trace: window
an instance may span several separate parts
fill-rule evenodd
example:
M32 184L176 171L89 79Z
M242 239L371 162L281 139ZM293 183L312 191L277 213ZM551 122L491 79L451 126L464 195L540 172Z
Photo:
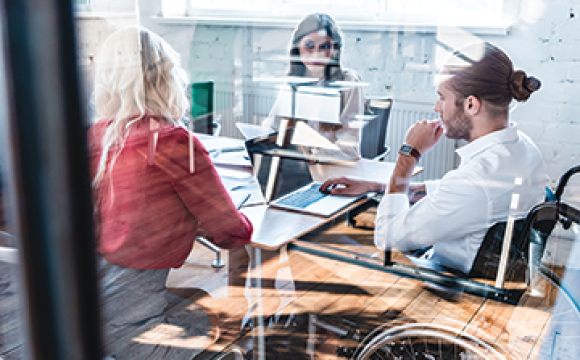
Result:
M353 0L317 0L313 1L303 0L279 0L279 4L273 4L273 14L280 16L291 16L299 18L306 13L319 12L323 12L331 14L336 18L345 20L352 19L375 19L378 13L380 0L365 0L361 1Z
M236 11L243 11L247 12L252 11L266 11L269 7L270 0L201 0L191 0L191 4L194 9L199 9L201 10L205 9L209 10Z
M486 24L495 23L502 19L503 7L503 0L385 0L385 5L384 10L381 14L382 19L395 20L406 22L446 22L452 25L459 20L471 23L475 21L478 24L484 23Z
M322 12L331 14L339 21L357 20L391 22L417 24L436 24L445 23L451 25L471 24L480 25L499 24L503 16L505 0L341 0L196 0L190 0L189 7L187 12L188 16L223 16L246 17L264 17L280 19L300 19L305 13ZM165 0L170 3L176 0Z
M335 18L343 20L368 19L376 19L382 0L254 0L191 0L188 10L188 15L193 16L199 15L230 16L242 17L263 16L273 17L281 19L300 19L305 13L322 12L332 14Z
M72 2L74 10L78 12L87 11L91 10L90 9L91 4L91 0L73 0Z

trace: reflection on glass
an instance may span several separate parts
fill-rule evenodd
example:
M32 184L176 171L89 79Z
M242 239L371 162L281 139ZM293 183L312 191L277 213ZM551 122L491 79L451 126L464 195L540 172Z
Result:
M303 77L311 79L309 86L296 87L292 84L291 89L282 89L268 118L264 122L264 126L279 128L280 118L305 119L311 127L337 145L345 158L360 159L360 128L352 125L357 119L357 115L363 115L364 95L362 89L358 84L361 80L358 74L351 70L343 69L341 62L341 51L343 40L339 27L329 14L314 13L304 17L294 30L291 41L289 70L287 76L292 77ZM327 155L337 150L315 149L316 154ZM332 88L332 82L342 83L341 88Z
M251 223L237 209L223 187L206 150L197 138L182 126L182 120L188 105L186 89L189 81L177 54L162 38L143 28L129 27L115 32L105 41L96 59L93 100L97 120L89 131L89 147L93 180L98 247L98 272L100 277L106 354L118 359L190 359L211 343L211 323L203 308L188 300L169 294L166 283L170 269L181 267L190 253L196 237L201 237L224 249L235 248L248 244L252 231Z
M12 211L10 208L5 206L8 188L3 186L0 189L0 205L1 209L0 214L0 356L16 359L24 357L23 338L23 331L21 315L22 297L18 279L18 253L16 249L18 245L15 238L7 232L6 216L8 211Z
M176 318L147 329L139 329L133 337L125 337L117 343L149 348L165 334L172 347L200 352L197 358L256 359L414 359L529 359L576 358L578 353L578 305L575 301L580 288L576 271L578 224L565 228L563 222L533 250L517 243L525 224L521 219L529 209L528 203L542 202L544 182L531 195L517 189L521 211L510 213L511 192L501 206L502 218L514 215L513 243L519 250L509 254L504 288L519 291L515 303L470 293L459 287L451 287L395 273L382 266L382 253L374 244L374 229L377 210L372 206L354 217L358 228L346 227L343 216L329 221L315 231L307 225L304 217L284 225L306 232L301 238L310 246L366 263L362 265L336 258L315 256L291 247L275 251L250 249L229 252L227 269L215 270L209 266L215 255L198 246L181 268L171 270L167 283L172 293L192 302L178 302L165 316ZM364 32L349 30L346 38L335 39L329 31L318 32L314 26L304 32L299 25L294 32L303 36L297 40L290 62L293 67L302 63L303 72L287 74L313 80L305 88L326 88L331 81L325 81L326 72L340 67L342 43L350 41L354 44L348 65L376 76L375 90L393 82L399 95L411 97L412 107L432 93L432 89L421 89L421 83L430 84L433 72L415 69L433 69L431 55L448 45L436 42L436 36L399 32ZM227 99L215 108L228 116L221 117L222 134L231 136L234 122L240 120L241 99L258 102L248 88L224 91L220 79L236 84L241 77L271 76L276 71L260 67L259 61L275 68L268 49L284 42L284 29L239 28L210 25L196 26L191 46L189 69L197 80L216 79L216 99ZM306 122L346 153L355 154L361 137L353 132L342 139L341 131L356 128L343 117L350 112L343 107L347 102L357 109L352 114L362 115L362 87L353 87L341 93L340 124ZM494 285L506 224L499 223L487 232L490 238L489 256L477 256L466 275L484 284ZM293 88L281 89L276 106L264 106L263 117L272 109L267 125L279 129L283 118L292 118ZM253 187L259 194L258 183L232 175L233 169L224 167L219 173L228 189L242 193ZM426 226L423 217L414 229L436 234L453 223L466 229L466 223L450 216ZM183 45L183 34L191 35L193 27L155 24L167 30L164 36L175 47ZM460 137L466 134L460 115L447 110L443 117L449 137ZM271 214L261 226L271 231L272 238L285 236L284 228ZM422 158L426 173L437 170L442 174L447 171L439 155L434 159ZM425 188L412 187L408 199L418 210L426 194ZM393 250L392 260L415 269L406 254ZM405 124L389 145L397 150L409 123ZM145 213L154 208L154 202L127 205ZM293 166L283 158L273 177L288 169L294 175ZM441 190L457 193L465 189L464 182L456 182ZM306 143L295 143L296 157L323 153L303 153ZM154 196L156 191L138 186L144 180L138 177L130 185ZM155 161L160 161L163 138L159 132ZM485 186L501 194L502 184L483 182ZM543 176L544 171L530 171L534 175L522 177L524 182ZM361 82L351 70L343 69L343 74L354 82ZM264 203L253 194L249 203L255 209ZM156 297L143 297L138 304L154 305ZM481 206L469 206L460 215L481 211ZM450 201L450 206L469 202L470 196ZM539 266L544 266L562 279L559 283ZM207 335L196 338L187 335L196 330ZM166 212L153 210L157 222ZM283 178L299 182L299 176L290 175ZM129 314L128 307L123 304L117 310ZM515 176L509 176L501 181L512 184ZM157 124L145 127L155 133ZM256 171L258 179L269 172ZM452 262L464 264L460 258L451 258ZM149 315L157 312L140 306ZM225 217L218 216L216 221L222 224ZM541 263L530 263L532 259L541 259ZM123 163L120 157L113 169ZM489 13L485 4L480 10ZM334 98L324 104L335 104ZM309 107L317 111L311 100Z
M14 174L14 152L13 140L10 136L9 125L9 116L7 84L7 76L5 76L5 63L6 55L2 49L0 63L0 358L9 359L20 359L24 358L26 351L25 335L26 327L23 321L23 303L24 299L20 282L21 268L19 264L19 255L17 250L20 246L20 240L14 236L19 220L15 206L15 184L11 178ZM0 41L4 46L4 40Z

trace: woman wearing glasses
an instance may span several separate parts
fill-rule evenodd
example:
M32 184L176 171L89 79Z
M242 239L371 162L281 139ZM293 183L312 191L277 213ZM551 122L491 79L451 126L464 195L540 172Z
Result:
M290 51L290 64L288 76L305 77L319 79L313 86L324 86L333 81L344 81L352 84L360 83L361 79L354 71L341 68L340 56L343 43L341 34L337 24L332 17L326 14L315 13L305 16L294 31ZM312 121L307 122L310 126L339 147L343 156L352 159L360 159L360 129L353 125L357 115L362 115L364 106L364 95L361 87L355 85L342 92L340 119L340 124L335 124ZM281 118L279 109L281 100L280 96L263 125L278 129Z

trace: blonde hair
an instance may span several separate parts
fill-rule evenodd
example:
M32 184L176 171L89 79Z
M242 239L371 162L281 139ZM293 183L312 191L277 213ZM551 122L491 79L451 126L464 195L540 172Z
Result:
M147 29L139 27L128 27L117 31L107 38L95 60L95 78L92 99L97 119L109 122L102 140L102 152L96 174L93 180L93 187L97 187L104 177L107 170L107 163L110 151L116 149L111 166L123 147L131 126L140 121L147 115L153 115L173 125L180 126L182 118L185 114L189 105L187 96L188 76L180 64L179 56L167 42Z

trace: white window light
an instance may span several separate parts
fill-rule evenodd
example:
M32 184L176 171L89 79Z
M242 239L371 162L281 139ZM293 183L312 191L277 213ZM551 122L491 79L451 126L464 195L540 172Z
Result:
M91 0L73 0L72 2L73 6L73 10L76 12L85 12L90 11L91 7Z
M189 16L220 15L245 17L264 16L273 17L281 19L299 19L307 14L315 12L322 12L330 14L337 19L376 19L379 8L382 0L190 0L188 11Z
M330 14L335 18L339 20L354 20L358 19L365 20L375 20L379 14L382 0L278 0L274 0L272 6L272 13L276 16L284 16L296 18L300 18L308 13L321 12Z
M271 0L189 0L188 13L191 16L202 15L214 15L239 16L243 17L262 16L270 13L270 4Z
M486 24L495 23L500 23L502 19L503 7L504 0L384 0L384 8L380 15L381 19L420 23L425 22L447 23L451 25L458 22L482 23Z
M481 27L505 27L510 17L505 15L506 11L513 12L513 3L523 0L161 0L165 1L189 1L185 16L193 18L215 19L214 21L226 20L234 24L237 20L254 24L281 21L297 21L307 14L315 12L321 12L330 14L345 27L360 28L367 28L374 26L391 26L408 25L412 26Z

